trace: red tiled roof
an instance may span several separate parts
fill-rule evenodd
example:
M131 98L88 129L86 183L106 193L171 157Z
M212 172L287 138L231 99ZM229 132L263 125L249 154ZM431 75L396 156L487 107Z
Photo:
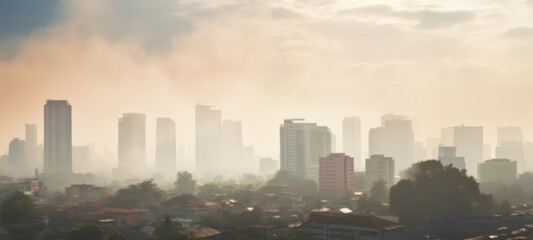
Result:
M385 229L402 226L394 222L378 217L370 215L348 214L341 213L321 212L312 212L309 218L309 222L312 224L330 224L351 226L355 226Z
M136 208L132 209L116 208L112 208L104 207L103 210L104 212L117 213L131 214L138 213L145 213L151 211L148 209L144 209Z
M202 200L200 200L192 195L181 195L169 199L166 201L162 203L162 205L169 206L206 206L206 202Z

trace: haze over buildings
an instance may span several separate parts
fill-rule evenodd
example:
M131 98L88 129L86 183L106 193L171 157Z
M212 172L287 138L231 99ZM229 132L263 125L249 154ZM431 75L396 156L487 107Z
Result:
M162 173L168 176L173 176L177 173L176 163L177 159L176 144L176 130L175 123L172 119L168 118L157 118L156 135L155 167L157 172Z
M146 118L145 114L139 113L124 113L122 118L118 119L118 171L126 174L146 174Z
M68 174L72 173L72 120L71 105L65 100L47 100L46 104L44 107L44 162L43 173L48 174Z

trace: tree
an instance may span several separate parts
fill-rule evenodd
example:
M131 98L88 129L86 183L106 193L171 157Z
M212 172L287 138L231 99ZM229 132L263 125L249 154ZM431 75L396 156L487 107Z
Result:
M213 183L208 183L203 185L202 185L199 187L198 196L200 199L205 199L211 201L215 200L215 198L221 194L222 194L222 190L221 189L217 184Z
M186 171L182 172L177 173L177 179L175 183L176 191L179 194L193 194L196 184L196 180L194 180L192 174Z
M388 202L389 198L389 190L387 186L385 181L381 179L379 179L379 180L373 183L372 187L369 192L370 196L371 197L376 200L382 203Z
M37 215L37 212L33 203L30 197L21 192L16 191L9 195L0 206L0 218L1 222L7 224L26 223L38 216Z
M300 231L290 230L289 231L285 231L276 233L274 236L270 237L270 240L304 240L309 239L307 235L306 237L306 234Z
M115 194L108 199L107 204L112 207L132 208L141 207L139 206L148 207L152 206L161 200L164 194L162 190L158 188L156 184L155 184L152 179L136 184L133 184L128 186L127 188L121 189Z
M99 240L103 238L104 234L98 226L90 224L86 225L84 225L77 229L72 231L68 234L70 239L83 240Z
M357 211L363 213L369 213L377 211L381 206L381 203L377 200L372 197L367 195L368 194L362 194L356 201L356 203Z
M113 232L109 234L109 236L105 239L108 240L127 240L127 238L123 235L120 233L116 231L113 231Z
M476 212L483 213L487 213L494 208L494 202L489 194L488 196L480 194L479 185L473 177L466 175L466 170L460 170L451 166L444 167L439 161L432 160L415 163L405 173L406 178L400 181L390 189L390 209L392 213L397 214L400 218L400 223L410 225L416 225L422 223L424 216L440 210L453 209L465 213L471 213Z
M174 223L172 219L169 215L165 215L165 216L162 221L159 222L154 232L155 236L160 240L184 240L189 239L189 237L179 231L178 225Z
M278 186L287 185L297 193L303 196L313 196L317 194L317 190L318 188L316 182L310 179L306 179L295 177L289 176L288 172L280 170L275 174L273 178L267 181L266 186Z

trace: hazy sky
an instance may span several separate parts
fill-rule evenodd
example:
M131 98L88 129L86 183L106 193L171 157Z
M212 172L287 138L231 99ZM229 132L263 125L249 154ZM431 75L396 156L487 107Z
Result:
M330 127L337 136L337 145L341 146L341 123L344 116L355 115L362 117L365 143L368 128L378 126L380 115L390 111L415 117L417 140L440 135L440 128L459 124L484 125L488 141L494 142L497 126L523 126L526 140L533 140L533 112L531 108L533 84L533 1L511 0L434 1L426 0L386 1L281 0L219 1L208 0L194 1L130 1L68 1L44 0L40 1L0 1L0 153L7 150L9 140L14 137L24 138L24 122L37 123L41 140L45 99L67 99L73 106L73 144L79 145L91 142L116 148L117 136L117 119L125 112L147 113L148 145L154 145L155 117L172 117L177 123L178 142L192 155L194 144L194 104L199 103L217 106L222 110L223 118L242 120L245 144L255 146L258 155L279 158L279 124L286 118L300 117Z

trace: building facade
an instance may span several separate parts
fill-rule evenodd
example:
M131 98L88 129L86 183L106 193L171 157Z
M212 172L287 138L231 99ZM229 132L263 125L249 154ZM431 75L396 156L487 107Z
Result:
M44 108L44 163L43 170L44 174L72 174L72 124L71 105L65 100L48 100Z
M440 148L439 146L439 155L438 159L444 166L451 165L459 169L465 169L465 161L464 157L460 157L456 156L456 148L454 147L441 146Z
M359 117L353 116L344 118L343 123L343 152L350 156L354 157L354 166L357 171L363 169L363 163L361 160L361 122Z
M333 153L319 159L319 189L324 197L334 200L341 198L344 194L345 190L354 190L354 159L351 157L343 153Z
M517 162L506 159L491 159L478 164L478 181L481 183L490 182L494 182L511 183L516 180L517 176Z
M216 166L220 164L221 117L221 110L212 109L212 106L196 105L195 112L195 146L196 168L196 172L202 174L212 172L217 170Z
M130 174L137 174L145 172L146 150L146 131L145 114L139 113L124 113L122 118L118 119L118 168L123 172Z
M395 160L390 157L386 157L383 155L373 155L368 159L366 159L366 175L367 187L370 188L375 181L383 180L389 188L395 184Z
M156 125L156 148L155 163L156 171L165 175L170 176L175 176L177 172L176 169L176 163L177 159L176 150L176 130L175 123L172 119L168 118L157 118Z

